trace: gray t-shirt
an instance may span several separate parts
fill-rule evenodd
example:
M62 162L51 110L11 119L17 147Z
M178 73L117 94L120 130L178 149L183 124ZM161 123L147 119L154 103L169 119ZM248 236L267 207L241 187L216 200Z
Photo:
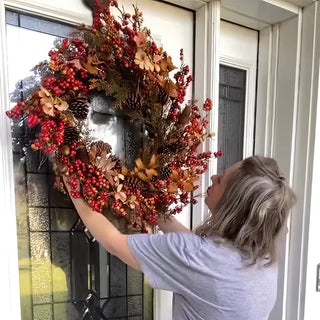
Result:
M249 261L241 258L240 252L236 249L226 245L218 244L211 238L203 238L192 233L168 233L163 235L159 234L153 235L130 235L128 241L130 249L140 265L148 280L153 288L173 291L173 320L180 320L190 319L197 320L266 320L275 302L277 287L277 264L265 268L261 262L249 267Z

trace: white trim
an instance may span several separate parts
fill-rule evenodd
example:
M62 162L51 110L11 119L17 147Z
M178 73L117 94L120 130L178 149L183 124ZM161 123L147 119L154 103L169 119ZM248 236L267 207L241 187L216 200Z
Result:
M158 290L160 289L154 289L154 304L153 319L156 320L171 320L173 315L169 312L172 310L172 296L173 296L172 292L168 291Z
M209 5L209 10L210 14L208 24L213 26L211 30L209 30L208 53L208 62L207 87L206 89L207 97L210 97L214 103L215 107L211 113L210 126L210 131L217 133L214 139L209 140L209 150L217 150L218 144L218 119L219 111L218 113L219 95L219 81L220 59L220 34L221 4L219 0L213 0ZM210 178L217 170L217 160L210 163L208 172L207 185L211 184Z
M277 24L274 28L273 32L275 32L275 35L273 39L273 44L272 48L274 48L273 54L272 65L271 64L272 69L269 80L273 81L272 94L272 103L271 108L272 106L271 117L271 131L269 136L271 136L269 154L272 158L274 155L274 135L276 123L276 112L277 94L278 78L278 74L277 69L278 71L279 54L280 32L279 24Z
M271 67L273 59L272 48L274 30L270 27L260 32L258 64L257 69L258 67L257 98L256 122L255 137L255 154L262 156L270 155L268 139L271 131L269 127L269 119L271 116L271 102L273 99L272 75L271 74L273 69Z
M295 170L296 146L297 142L298 112L300 90L299 86L300 76L300 68L302 37L302 10L300 7L298 15L298 21L297 48L297 52L296 61L294 98L293 119L291 146L290 168L289 183L290 186L293 186L294 182ZM284 280L283 303L283 307L282 318L287 319L288 300L290 294L288 291L288 283L290 276L290 268L293 268L293 265L289 265L290 261L290 252L292 244L289 238L291 235L290 230L288 235L287 233L286 242L285 252L286 256L285 258L284 273ZM292 220L290 214L287 224L289 229L291 224ZM298 309L299 309L301 301L299 297L298 304ZM299 296L301 291L301 287L299 290ZM301 278L301 272L298 277Z
M274 106L275 104L274 99L274 94L270 94L274 92L275 84L274 85L272 89L271 88L271 77L272 79L271 74L273 69L271 68L272 62L272 61L277 59L272 59L273 55L272 56L272 51L273 35L274 33L272 28L269 28L269 38L268 59L267 80L267 84L266 105L265 130L265 136L264 151L264 155L268 155L269 153L271 156L271 152L268 149L267 137L271 136L273 136L269 134L270 131L273 132L273 130L267 130L269 129L268 124L269 116L271 116L273 120L272 123L272 128L274 128ZM273 105L272 112L270 111L271 104L270 100L272 100L272 107ZM277 27L277 36L277 40L279 37L279 31ZM278 46L277 44L277 48L276 51L278 51ZM271 151L272 149L272 142L271 145ZM276 83L276 80L273 82ZM276 42L278 45L278 41ZM277 54L276 57L278 56Z
M320 111L320 85L319 76L320 72L319 65L319 61L320 45L318 40L314 44L314 58L315 66L313 63L312 67L315 73L315 80L313 94L315 127L315 141L313 153L313 168L310 179L311 183L310 202L310 212L309 231L307 245L309 249L304 251L307 255L306 274L306 286L305 302L302 319L307 320L312 320L315 314L319 314L320 310L319 299L319 292L315 291L317 275L317 265L320 261L320 256L318 248L319 238L320 240L318 227L320 222L319 209L319 190L320 186L319 182L320 172ZM320 11L319 4L315 3L314 20L314 40L319 39L320 27Z
M195 10L197 10L212 0L165 0L165 2L174 4L184 8ZM162 2L161 0L156 0L154 1L158 1Z
M233 23L236 23L242 26L250 28L256 30L262 30L270 26L270 24L266 22L264 22L255 17L248 16L240 13L230 8L221 7L221 18L226 21L229 21Z
M92 22L91 16L82 16L65 8L58 8L47 4L41 3L36 4L35 2L31 2L26 0L0 0L6 8L14 9L26 12L40 16L71 24L79 25L80 24L86 24L90 25Z
M0 35L0 66L0 126L1 130L0 139L0 175L2 178L0 185L0 196L2 208L0 215L1 219L5 224L0 233L0 241L1 255L3 259L1 263L1 272L2 276L5 281L1 287L1 300L5 314L4 318L16 320L21 319L20 302L19 272L18 265L18 257L16 219L14 184L11 182L14 180L13 173L13 167L10 122L5 114L6 106L9 106L8 77L8 71L6 67L7 55L6 48L5 7L2 1L0 4L0 14L1 18Z
M299 12L301 8L298 6L294 4L284 0L262 0L262 1L270 4L285 10L296 14L299 14Z
M302 10L300 7L298 15L298 23L297 46L297 51L295 77L295 86L293 124L292 130L291 151L290 165L291 171L290 169L289 183L292 187L294 183L294 178L296 173L294 169L295 169L297 142L298 120L298 113L300 89L300 75L301 61L302 39L302 25L303 21L302 16ZM290 270L293 266L289 265L290 259L290 244L287 240L286 253L285 276L284 280L286 284L289 280ZM289 294L288 290L288 286L286 285L284 291L283 307L283 318L286 319L288 305L287 300ZM298 293L299 297L297 303L298 301L297 314L297 319L300 319L299 312L302 303L305 304L301 300L301 293L302 289L300 286ZM301 251L299 266L301 268L302 263L301 259L304 251ZM308 134L307 143L307 149L309 149L310 138ZM300 285L301 278L302 274L300 269L299 280ZM312 69L311 82L313 84L313 71ZM304 182L304 189L306 188L307 178ZM303 212L306 213L305 208L305 198L303 206L304 208ZM291 215L288 220L291 224ZM311 99L310 101L309 107L311 110ZM310 131L310 119L308 125ZM305 227L305 226L302 226L302 233ZM308 160L308 151L306 157ZM305 219L303 219L302 222L304 224ZM312 84L310 89L312 92ZM305 170L308 170L307 165ZM304 240L302 235L302 241Z
M195 78L194 87L194 98L199 101L203 101L206 97L207 79L207 74L211 61L208 60L208 46L209 44L208 39L210 31L208 25L209 5L204 5L196 11L195 24L195 46L194 59L195 63L194 68L194 74ZM197 197L198 203L196 206L193 206L193 220L193 224L191 227L192 229L200 224L204 220L205 216L205 208L204 199L202 195L205 193L205 186L206 184L204 176L202 176L200 182L200 188L195 191L193 195ZM203 146L201 151L207 151L207 146Z
M319 176L320 178L319 171L320 166L319 155L320 137L319 133L320 125L320 106L319 102L320 100L319 61L320 45L318 39L319 39L320 27L320 13L319 2L315 3L314 18L314 39L313 37L314 55L313 55L315 64L312 65L312 69L315 74L314 79L315 81L312 93L314 104L315 129L315 141L313 153L313 170L310 174L311 193L310 198L310 216L308 240L307 244L308 248L304 250L307 255L307 270L305 303L303 319L308 320L312 320L315 314L319 314L320 307L319 302L319 292L315 292L316 278L316 267L320 260L319 250L317 249L319 236L318 228L319 224Z
M209 131L213 132L217 132L218 121L217 117L218 113L219 81L219 54L220 32L220 1L214 0L196 11L196 26L195 49L195 76L194 93L195 99L202 103L207 97L212 99L214 107L211 114ZM194 193L198 200L199 204L195 207L193 217L193 227L198 225L207 218L208 210L204 202L207 186L209 185L211 176L216 170L216 162L214 159L209 165L209 169L201 178L200 188ZM215 151L217 147L217 137L209 140L203 147L203 151Z
M256 125L255 132L255 154L262 156L272 157L274 153L274 133L276 122L276 114L278 75L277 71L278 69L279 46L280 36L279 25L277 24L260 32L258 68L257 99Z
M294 123L292 130L291 150L292 150L290 162L290 167L294 169L295 159L296 142L297 132L298 111L299 99L299 92L300 70L300 66L302 43L302 9L300 9L298 16L298 23L297 46L296 67L295 74L294 105L293 123ZM293 185L294 172L295 171L291 170L289 180L290 185ZM313 79L313 69L312 72L311 83ZM312 91L312 86L311 89Z
M291 269L291 274L290 279L294 275L293 264L298 272L298 278L295 284L294 289L298 288L298 296L288 292L288 305L294 307L294 313L288 314L287 319L300 320L304 318L305 309L306 281L306 274L308 259L308 245L310 214L311 192L313 197L317 196L319 190L312 190L312 178L314 166L314 156L316 124L318 100L319 64L320 49L319 44L319 4L315 3L303 10L303 15L302 32L304 36L301 45L302 51L301 55L299 99L299 103L297 121L296 144L295 155L296 153L293 184L299 194L299 206L293 213L302 212L301 218L298 221L299 225L298 234L293 234L291 240L292 244L290 265Z

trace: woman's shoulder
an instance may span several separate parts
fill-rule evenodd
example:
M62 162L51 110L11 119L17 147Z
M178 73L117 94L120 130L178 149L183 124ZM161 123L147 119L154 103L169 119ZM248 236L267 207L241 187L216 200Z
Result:
M215 237L208 237L200 236L192 232L174 232L165 234L166 242L170 243L174 247L179 250L184 251L192 258L196 259L201 258L204 256L211 256L223 254L228 254L230 257L230 252L238 253L238 251L232 247L220 244Z

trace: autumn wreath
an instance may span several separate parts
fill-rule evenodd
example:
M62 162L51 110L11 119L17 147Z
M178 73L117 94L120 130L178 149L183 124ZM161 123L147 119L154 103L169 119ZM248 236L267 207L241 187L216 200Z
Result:
M53 154L57 176L57 186L62 187L61 174L67 175L73 198L82 197L95 211L102 212L107 208L116 217L123 217L130 226L146 231L146 224L156 225L158 215L172 215L181 211L183 207L195 200L190 200L190 193L196 189L199 176L207 170L209 159L213 156L211 152L197 153L198 146L209 136L207 114L212 107L211 99L207 99L201 109L191 102L182 107L188 86L193 79L189 72L189 67L183 63L183 50L180 54L181 65L171 80L169 76L170 72L176 69L169 55L153 41L149 30L142 26L142 14L135 5L133 16L118 8L116 0L108 2L103 6L96 5L96 14L92 28L81 27L49 52L50 61L39 65L35 69L43 74L41 83L26 100L20 102L6 114L11 118L27 117L29 127L40 127L40 132L32 147L36 150L41 150L47 154ZM144 135L143 144L132 168L124 160L111 153L111 146L106 142L93 140L87 128L87 120L91 97L100 93L111 98L112 108L122 113ZM116 19L111 10L118 10L121 19Z

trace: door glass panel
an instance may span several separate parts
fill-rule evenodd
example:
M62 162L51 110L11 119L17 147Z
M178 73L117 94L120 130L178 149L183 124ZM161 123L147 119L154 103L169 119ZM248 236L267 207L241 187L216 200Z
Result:
M39 152L32 151L31 145L38 128L29 129L25 120L12 121L12 132L17 224L22 320L34 320L121 319L152 319L152 291L141 273L128 267L115 257L110 255L94 241L84 227L68 197L54 189L54 178L52 161ZM26 98L39 81L29 70L41 61L47 59L47 55L57 37L66 37L72 29L70 26L11 11L6 11L9 83L12 107L19 101ZM119 150L129 150L125 145L133 142L132 133L123 119L118 119L113 115L91 113L91 127L96 131L97 135L107 133ZM130 156L124 153L123 157Z
M246 71L223 65L220 65L219 101L218 142L218 150L224 150L224 156L218 159L218 174L223 173L224 171L235 163L243 159L244 122L245 108L246 84Z

